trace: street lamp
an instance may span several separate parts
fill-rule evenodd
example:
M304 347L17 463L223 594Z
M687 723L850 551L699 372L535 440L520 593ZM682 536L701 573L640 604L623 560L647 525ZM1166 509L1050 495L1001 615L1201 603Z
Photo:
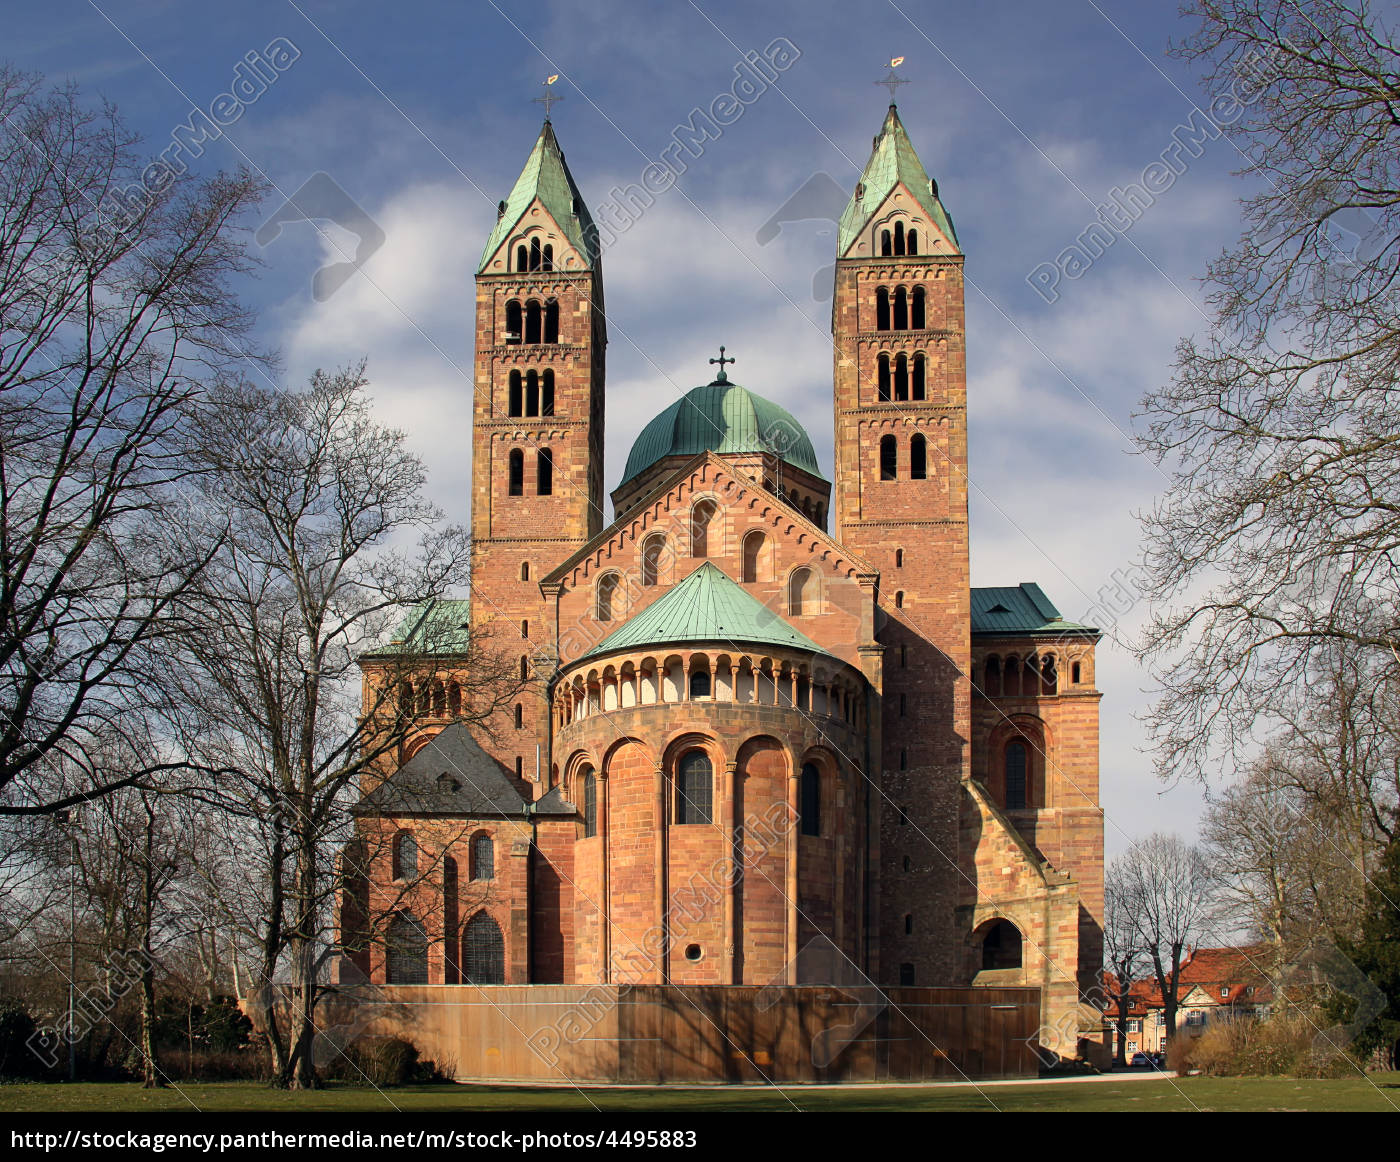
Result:
M76 1081L76 1025L75 1018L76 996L76 878L78 855L77 829L79 824L79 815L76 809L61 809L55 814L60 823L69 827L70 845L70 946L68 979L67 1034L69 1063L69 1082Z

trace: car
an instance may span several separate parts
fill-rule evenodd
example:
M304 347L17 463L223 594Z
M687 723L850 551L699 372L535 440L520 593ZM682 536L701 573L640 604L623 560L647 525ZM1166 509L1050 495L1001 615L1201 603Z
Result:
M1152 1067L1154 1063L1151 1057L1146 1052L1137 1052L1132 1057L1129 1064L1133 1068L1145 1068Z
M1164 1052L1154 1052L1149 1055L1152 1065L1159 1069L1164 1069L1166 1064L1166 1056Z

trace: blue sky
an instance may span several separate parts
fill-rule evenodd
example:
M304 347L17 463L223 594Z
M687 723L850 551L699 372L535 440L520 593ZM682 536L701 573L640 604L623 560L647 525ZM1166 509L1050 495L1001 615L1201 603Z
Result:
M606 485L613 486L640 425L678 394L710 377L707 361L721 342L739 359L731 377L789 407L808 427L828 475L831 461L829 301L813 295L813 277L832 260L832 223L796 222L762 245L758 229L814 173L851 189L888 102L874 82L902 54L900 113L957 226L966 258L974 585L1038 580L1069 618L1096 617L1126 641L1142 622L1143 603L1100 594L1131 589L1140 512L1167 481L1130 448L1131 415L1144 392L1167 381L1175 342L1208 326L1198 280L1208 260L1238 235L1243 156L1222 136L1187 156L1085 272L1059 280L1051 303L1026 280L1075 241L1113 190L1141 180L1206 94L1165 46L1188 32L1171 3L942 3L548 3L184 3L55 0L6 13L7 61L112 99L158 153L195 108L205 110L235 82L238 61L280 39L298 53L192 165L202 171L248 164L274 185L268 212L322 170L384 230L384 243L336 293L318 303L310 287L316 268L355 249L352 234L292 224L259 252L265 266L244 295L261 313L261 341L280 350L287 382L367 356L378 407L429 465L434 496L453 517L465 517L469 477L473 275L484 239L540 128L539 81L557 72L555 126L574 176L592 206L638 178L695 110L731 88L741 59L783 37L799 55L686 170L609 248L604 263L610 334ZM1194 833L1200 790L1157 783L1136 716L1148 703L1151 680L1118 643L1100 646L1103 792L1110 854L1153 827Z

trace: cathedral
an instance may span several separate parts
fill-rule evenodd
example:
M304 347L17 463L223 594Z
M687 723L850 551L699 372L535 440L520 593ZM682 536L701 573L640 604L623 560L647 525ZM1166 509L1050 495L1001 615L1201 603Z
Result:
M1036 583L970 588L964 257L952 220L892 103L838 225L832 321L834 480L825 479L807 431L758 384L738 384L722 347L708 381L669 401L638 435L605 508L606 315L599 236L548 118L498 215L476 274L470 599L413 610L384 647L362 657L366 708L390 702L411 719L394 763L367 780L354 814L359 855L342 897L343 970L375 985L824 986L832 963L883 988L1037 988L1041 1044L1070 1057L1101 1038L1102 1014L1089 1003L1101 968L1103 878L1094 628L1066 620ZM462 719L465 657L474 634L518 660L521 696L482 729ZM405 656L432 662L416 685L401 674Z

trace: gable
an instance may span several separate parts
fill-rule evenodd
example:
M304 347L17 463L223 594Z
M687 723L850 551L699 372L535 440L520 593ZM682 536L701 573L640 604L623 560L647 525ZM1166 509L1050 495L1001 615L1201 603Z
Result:
M447 726L391 775L361 799L351 812L358 815L389 815L434 814L478 818L488 816L513 816L525 814L525 802L497 762L485 751L463 722Z
M838 253L845 258L878 259L882 257L880 242L882 231L893 228L895 222L902 221L906 230L912 228L918 232L918 255L890 256L904 263L926 257L956 255L960 253L950 221L937 200L928 195L921 198L902 180L865 214L864 224L853 229L848 240L843 236L844 248Z
M707 451L655 490L542 580L540 587L557 599L558 651L561 666L577 660L708 562L759 603L825 651L853 665L859 665L858 645L872 635L876 571L770 492L730 471L724 461ZM714 506L702 555L694 554L692 513L703 500ZM798 616L792 616L790 594L794 572L806 568L805 581L813 587ZM745 579L746 537L748 541L750 547L761 545L756 576ZM654 583L648 584L644 550L652 544L664 546L656 561ZM600 609L598 582L606 577L614 588L609 609Z
M522 245L528 252L534 243L551 246L553 269L557 272L585 271L592 262L575 239L578 229L566 230L555 217L541 198L535 197L516 215L510 225L493 232L489 250L484 253L479 272L485 274L499 274L518 271L520 267L512 258L513 252Z

